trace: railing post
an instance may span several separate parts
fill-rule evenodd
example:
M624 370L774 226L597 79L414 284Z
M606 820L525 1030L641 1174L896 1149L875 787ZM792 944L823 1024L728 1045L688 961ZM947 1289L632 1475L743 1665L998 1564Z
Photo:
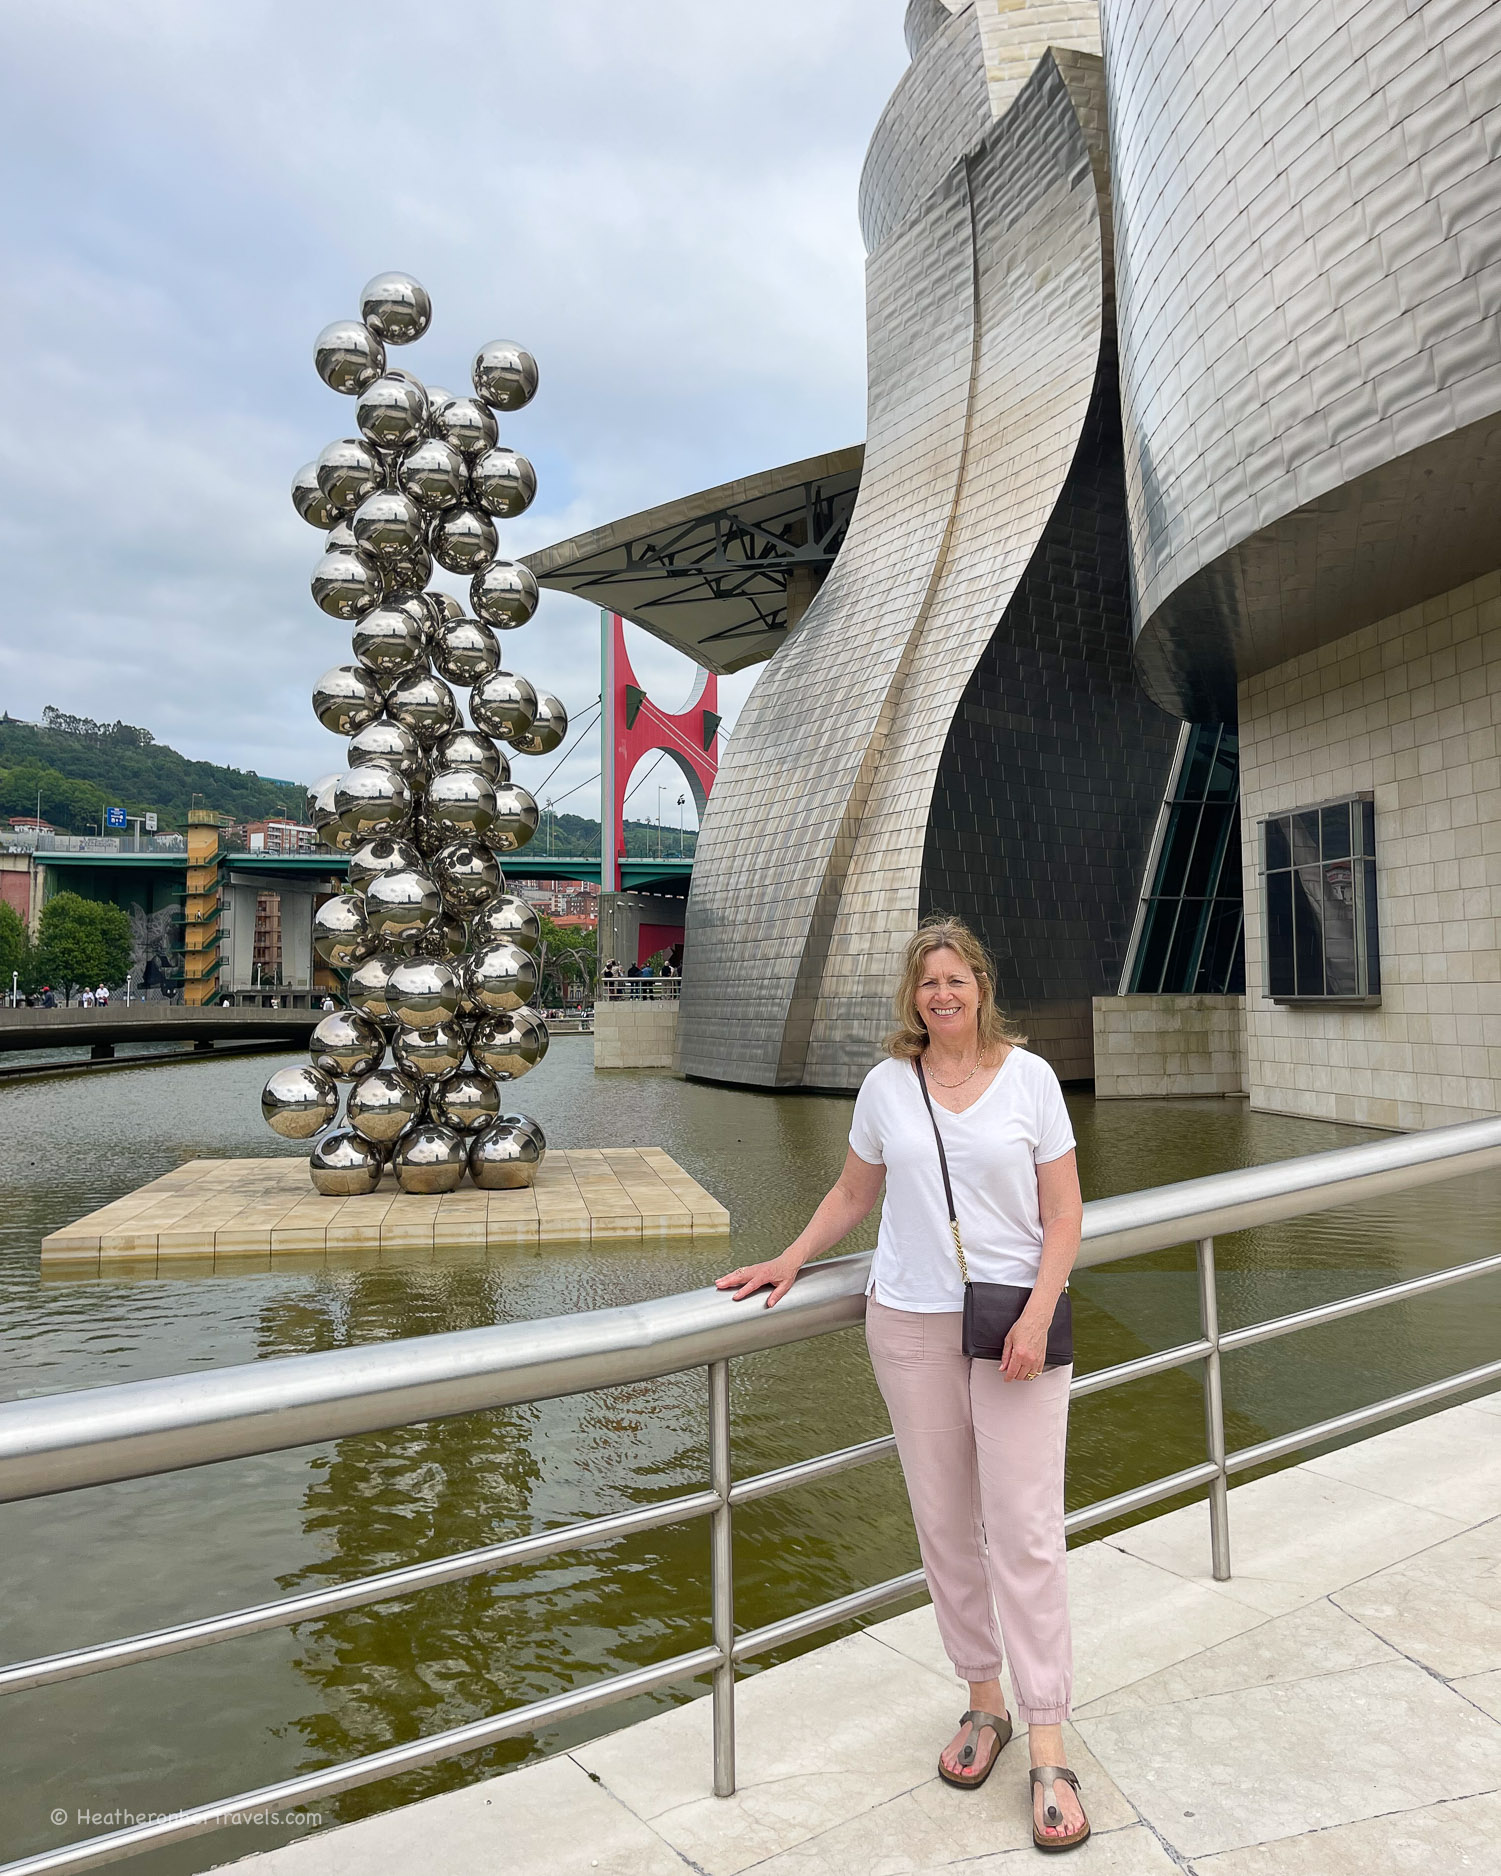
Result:
M733 1638L734 1628L733 1539L732 1533L729 1380L729 1361L724 1359L709 1363L710 1485L721 1501L710 1515L712 1637L723 1658L713 1674L713 1789L716 1796L729 1797L736 1789Z
M1197 1256L1201 1333L1211 1348L1204 1361L1204 1391L1207 1455L1218 1471L1209 1488L1212 1575L1219 1582L1231 1577L1225 1437L1214 1248L1212 1236L1198 1241Z

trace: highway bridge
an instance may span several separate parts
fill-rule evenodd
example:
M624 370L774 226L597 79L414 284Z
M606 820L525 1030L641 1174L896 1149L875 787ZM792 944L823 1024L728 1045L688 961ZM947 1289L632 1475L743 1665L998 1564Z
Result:
M224 1045L305 1047L322 1011L205 1006L196 1008L155 1001L126 1005L118 999L104 1009L85 1010L79 1007L0 1009L0 1053L87 1047L95 1060L108 1060L120 1043L192 1044L201 1051Z

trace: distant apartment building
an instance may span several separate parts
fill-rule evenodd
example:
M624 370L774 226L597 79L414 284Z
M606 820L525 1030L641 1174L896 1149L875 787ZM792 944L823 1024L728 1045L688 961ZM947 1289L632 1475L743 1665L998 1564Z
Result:
M560 926L594 928L598 925L600 887L591 882L562 880L547 886L540 885L528 889L525 895L534 908Z
M269 819L246 824L245 831L247 849L251 852L263 852L271 854L288 854L311 853L316 850L316 829L286 819Z

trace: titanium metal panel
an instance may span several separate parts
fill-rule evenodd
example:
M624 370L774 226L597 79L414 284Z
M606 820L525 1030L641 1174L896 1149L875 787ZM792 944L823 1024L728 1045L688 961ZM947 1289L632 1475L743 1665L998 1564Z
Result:
M1139 669L1155 698L1188 716L1234 715L1235 683L1493 567L1501 478L1501 9L1491 0L1367 0L1102 0L1109 87L1133 599Z

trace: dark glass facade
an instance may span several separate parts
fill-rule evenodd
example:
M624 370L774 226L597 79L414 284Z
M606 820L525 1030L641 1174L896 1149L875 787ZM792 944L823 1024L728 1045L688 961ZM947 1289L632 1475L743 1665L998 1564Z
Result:
M1128 987L1138 993L1240 994L1245 988L1239 811L1238 736L1233 727L1192 724L1168 802L1167 820Z
M1267 995L1276 1000L1372 1001L1380 995L1380 980L1373 801L1365 796L1320 805L1267 819L1261 827L1266 921Z

